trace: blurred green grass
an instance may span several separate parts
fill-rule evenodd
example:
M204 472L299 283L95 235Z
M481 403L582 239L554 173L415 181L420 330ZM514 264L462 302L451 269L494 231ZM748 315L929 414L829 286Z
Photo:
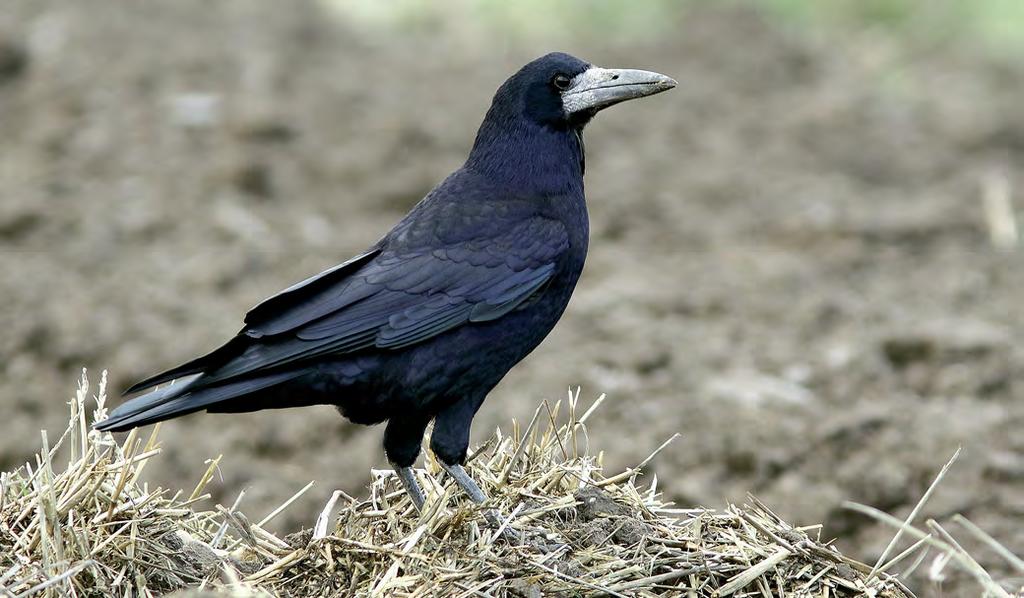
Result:
M750 3L762 5L777 15L808 26L814 26L819 24L879 28L898 36L906 36L932 41L964 41L977 44L989 50L1014 52L1024 49L1024 2L1019 0L765 0L749 0Z
M670 33L671 26L698 4L727 3L752 5L796 27L819 29L834 27L874 30L912 42L954 42L971 44L995 53L1017 53L1024 49L1024 0L648 0L641 2L626 0L522 0L515 2L500 0L456 0L440 3L422 0L322 0L356 21L402 27L429 27L443 21L446 25L527 37L575 37L606 36L618 41Z

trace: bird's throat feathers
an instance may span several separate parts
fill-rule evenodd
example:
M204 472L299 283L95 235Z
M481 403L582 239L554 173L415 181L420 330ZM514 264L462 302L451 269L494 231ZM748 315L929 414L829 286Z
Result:
M537 123L523 118L505 118L489 113L479 130L472 150L466 163L466 167L487 177L497 184L506 185L521 192L548 195L583 194L583 178L585 163L582 128L569 125L554 125Z

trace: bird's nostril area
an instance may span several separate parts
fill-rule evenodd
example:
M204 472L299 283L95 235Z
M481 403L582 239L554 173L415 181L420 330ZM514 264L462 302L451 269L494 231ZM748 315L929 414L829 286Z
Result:
M620 77L618 76L620 75L616 74L611 77L612 80L616 80Z

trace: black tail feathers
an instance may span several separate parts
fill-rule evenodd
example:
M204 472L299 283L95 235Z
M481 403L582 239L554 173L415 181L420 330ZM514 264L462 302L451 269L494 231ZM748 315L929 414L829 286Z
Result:
M107 419L96 423L95 428L101 431L117 432L170 419L212 407L218 403L234 400L236 402L246 395L267 389L296 377L299 373L289 372L280 372L275 374L240 380L214 386L200 386L196 384L202 377L196 377L190 380L173 384L153 391L124 403L113 411ZM234 405L234 411L246 411L243 405Z
M245 338L242 334L233 338L225 344L209 353L178 366L145 379L131 386L124 391L122 395L129 395L169 381L208 371L221 365L244 350Z

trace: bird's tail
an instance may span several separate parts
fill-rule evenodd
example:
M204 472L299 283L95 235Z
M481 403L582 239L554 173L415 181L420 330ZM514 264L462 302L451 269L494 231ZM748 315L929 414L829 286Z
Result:
M131 386L124 391L124 395L132 394L172 380L184 378L212 370L243 351L245 343L245 337L240 335L235 337L214 351L171 369L150 377Z
M172 384L128 401L114 410L108 418L95 424L96 430L117 432L129 430L133 428L162 421L209 408L214 408L216 404L221 403L273 387L296 377L297 372L280 372L274 374L235 381L215 386L204 386L195 384L202 376L195 376L186 381ZM248 411L242 406L235 406L235 411Z

